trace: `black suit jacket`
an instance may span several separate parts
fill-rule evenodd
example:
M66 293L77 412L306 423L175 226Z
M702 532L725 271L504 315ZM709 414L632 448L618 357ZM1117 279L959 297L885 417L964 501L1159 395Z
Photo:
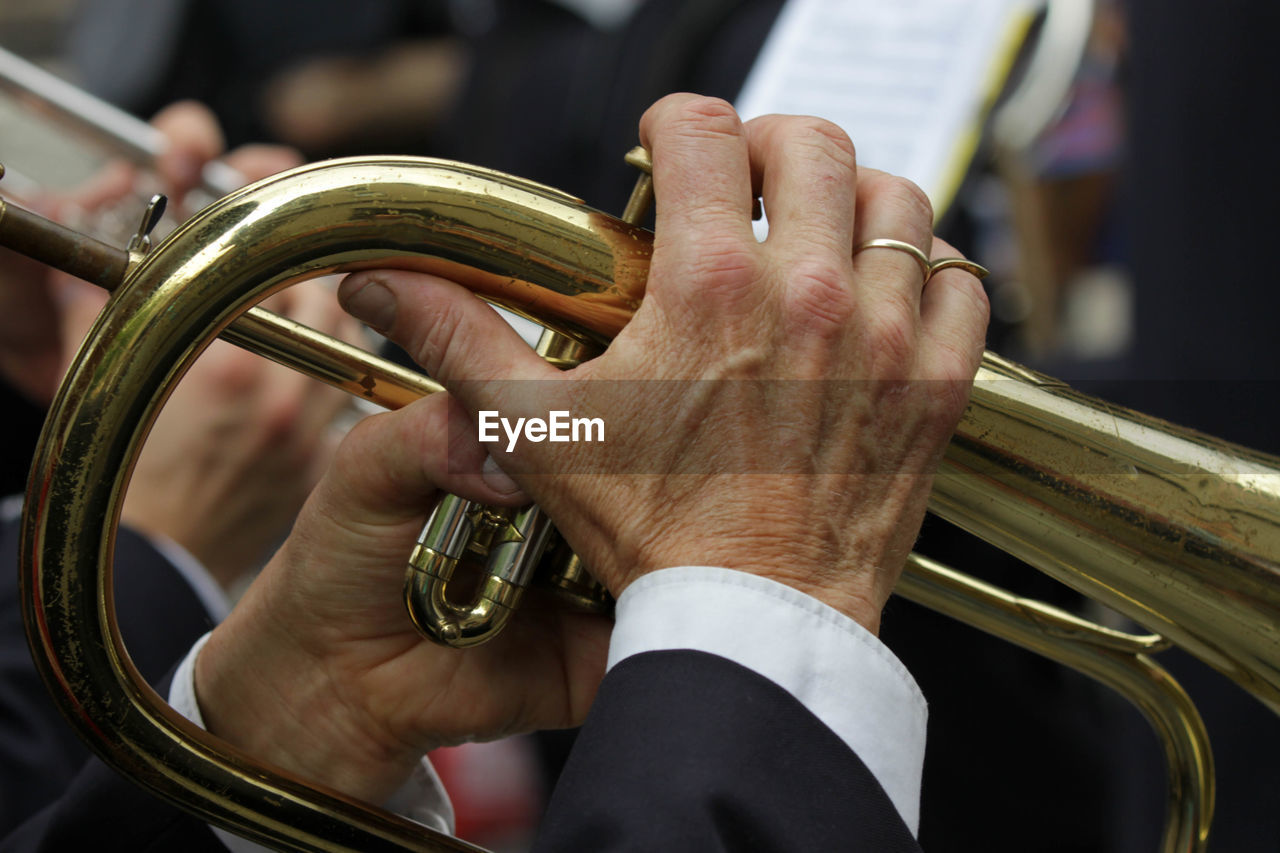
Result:
M32 662L23 629L18 589L18 524L0 523L0 834L6 833L44 806L62 795L91 754L59 714ZM197 597L169 562L139 536L122 528L118 536L115 565L117 614L122 635L135 665L147 680L155 684L182 658L197 638L212 627L212 621Z
M553 797L534 851L740 851L754 853L806 849L907 853L920 850L885 793L856 755L830 730L785 691L751 671L719 657L691 650L648 653L626 660L608 675ZM95 760L86 765L64 796L0 845L4 851L59 851L107 843L108 849L217 851L223 849L203 823L151 798Z
M790 694L753 671L713 654L683 650L646 653L624 660L608 674L556 788L534 851L745 851L832 850L895 853L920 849L883 789L855 753Z

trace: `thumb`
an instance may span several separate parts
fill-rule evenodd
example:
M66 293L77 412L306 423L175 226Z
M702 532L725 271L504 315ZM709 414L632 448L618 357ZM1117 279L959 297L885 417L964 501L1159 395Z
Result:
M548 364L488 305L459 284L432 275L398 270L375 270L349 275L338 288L338 299L345 309L398 344L473 415L480 410L494 410L515 416L528 416L546 409L544 399L539 407L539 391L555 390L544 382L559 380L563 374Z
M337 297L346 310L404 348L430 375L447 385L467 381L487 381L505 379L543 379L557 375L492 308L461 285L433 275L399 270L376 270L350 274L340 285Z
M341 442L331 466L312 496L313 510L345 520L361 529L395 526L409 522L419 523L436 494L442 490L485 503L512 506L530 502L513 481L492 464L484 447L479 443L463 408L447 394L435 394L417 401L401 410L371 416L358 423Z

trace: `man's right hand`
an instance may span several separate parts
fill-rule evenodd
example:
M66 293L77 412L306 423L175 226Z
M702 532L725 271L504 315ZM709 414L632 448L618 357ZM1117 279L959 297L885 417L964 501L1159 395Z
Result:
M438 489L506 507L537 499L592 570L617 595L642 574L677 565L715 565L763 575L807 592L874 630L918 529L936 465L963 408L982 350L987 305L977 279L953 269L925 281L918 263L903 251L854 251L865 240L888 237L953 255L931 237L932 215L919 190L899 179L855 168L851 144L834 126L814 119L771 117L743 125L724 102L674 95L647 113L641 134L653 152L659 226L646 298L633 320L602 356L563 374L544 364L488 307L450 281L398 271L358 273L340 288L347 309L386 331L454 392L367 420L348 437L285 544L196 660L196 691L211 731L265 759L355 796L379 802L399 786L424 751L442 743L573 724L583 719L602 676L609 624L596 617L527 608L491 643L460 651L422 643L405 614L400 592L406 560ZM479 408L545 416L548 405L604 417L612 433L601 458L580 446L529 442L498 459L521 486L485 467L487 453L471 425ZM751 231L752 198L761 189L773 230L764 244Z
M604 419L606 443L520 443L510 452L493 444L496 459L554 519L567 541L616 597L642 574L676 565L712 565L765 575L817 597L874 631L922 520L935 469L964 407L983 349L988 303L977 278L953 268L925 280L920 264L903 250L854 248L877 237L903 241L936 258L959 254L934 236L928 198L909 181L856 166L852 143L838 127L815 118L768 116L743 124L724 101L675 94L652 107L641 122L641 139L652 152L657 212L654 251L645 298L631 321L601 356L563 374L540 360L478 299L451 282L399 270L353 274L339 290L346 307L398 342L465 405L473 424L479 410L493 410L512 421L558 410ZM752 233L752 201L759 193L769 218L769 237L760 243Z

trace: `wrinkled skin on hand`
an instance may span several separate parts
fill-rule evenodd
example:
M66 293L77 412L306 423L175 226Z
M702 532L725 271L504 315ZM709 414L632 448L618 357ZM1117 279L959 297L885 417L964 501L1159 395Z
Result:
M901 251L852 251L875 236L905 240L941 256L955 253L931 236L932 215L924 195L908 182L856 166L852 144L836 127L816 119L768 117L743 124L724 102L684 95L665 98L644 116L641 138L653 153L658 227L647 296L632 321L603 355L563 374L543 364L489 308L452 282L407 272L376 271L353 274L339 289L345 308L403 345L451 392L366 421L349 436L282 549L196 661L196 688L211 730L272 762L355 795L377 800L394 790L423 751L442 743L580 723L602 676L608 624L597 618L527 607L495 641L465 652L421 643L404 614L399 594L406 557L438 489L508 507L536 499L615 596L644 573L672 565L712 564L761 574L805 590L874 630L919 525L936 464L963 408L982 349L987 307L980 284L965 272L945 270L923 287L918 263ZM602 445L521 442L510 454L478 441L474 423L482 408L513 418L562 409L606 419L608 440ZM751 234L752 201L762 194L772 230L764 243ZM515 481L484 467L488 450Z
M603 674L610 624L606 618L539 606L535 596L496 640L469 650L446 649L423 641L408 619L401 592L407 559L433 500L443 490L495 505L519 505L529 500L508 478L483 473L485 451L473 440L449 441L448 421L464 415L452 398L438 394L396 412L366 418L345 438L334 464L308 500L291 535L196 659L196 688L208 729L256 756L308 778L374 802L382 801L400 785L424 753L439 746L545 728L568 727L583 720Z
M347 401L342 393L316 386L289 370L217 341L188 373L158 418L133 476L123 512L123 522L150 536L168 538L189 550L225 587L261 564L283 536L327 463L335 443L328 424ZM0 273L0 367L7 379L38 404L50 402L80 343L107 300L106 291L7 252ZM200 183L203 166L223 154L223 136L211 112L200 104L180 101L157 114L152 123L163 135L165 146L154 164L156 176L180 217L186 194ZM139 170L121 162L112 162L76 191L28 201L54 219L88 214L136 194ZM360 328L337 307L332 291L306 284L275 297L269 307L331 334L355 341ZM300 164L297 152L277 146L249 145L226 154L226 163L250 181Z
M507 418L545 416L553 408L604 419L608 441L603 445L531 443L493 445L496 458L557 521L566 538L615 595L644 573L669 565L711 564L764 574L816 595L874 630L920 524L936 463L962 411L982 350L988 305L978 281L966 272L945 270L923 287L920 268L907 253L882 249L853 253L853 247L878 236L907 241L940 257L958 254L932 236L932 212L924 193L905 180L856 166L853 146L838 128L819 119L766 117L742 124L724 102L674 95L652 108L641 123L642 139L653 150L658 229L646 297L635 317L601 357L562 374L539 361L478 302L448 283L407 273L375 272L352 276L340 291L347 307L380 324L471 410L496 410ZM751 206L756 192L762 195L771 230L763 243L751 233ZM375 298L383 313L369 316Z

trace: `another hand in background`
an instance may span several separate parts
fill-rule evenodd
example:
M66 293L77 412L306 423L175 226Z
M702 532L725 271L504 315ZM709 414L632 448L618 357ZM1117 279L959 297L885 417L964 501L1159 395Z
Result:
M190 551L225 588L262 563L283 538L310 491L329 462L338 439L332 426L337 415L350 401L349 395L225 342L216 340L197 360L162 409L133 474L122 513L123 521L142 533L171 539ZM361 327L339 308L333 289L323 280L298 284L267 301L264 306L312 328L355 344Z
M79 343L108 297L104 291L12 252L0 248L0 375L36 403L48 405ZM68 193L50 193L18 200L47 217L80 228L106 210L139 193L139 183L146 181L168 196L172 213L181 220L189 211L185 205L188 194L199 185L203 166L223 153L223 136L210 110L198 103L187 101L174 104L157 114L151 123L163 133L168 143L155 162L155 175L145 175L137 168L121 161L111 161L82 186ZM227 154L224 161L250 182L302 163L299 153L283 146L247 145Z
M345 395L218 341L196 362L159 417L135 471L123 512L124 521L142 532L176 541L199 559L224 586L264 560L269 548L278 543L327 461L333 443L329 425L346 400ZM8 252L0 269L0 372L37 403L49 403L81 340L109 297L103 290ZM80 226L140 192L140 183L155 185L170 198L169 210L180 220L190 212L187 198L200 184L204 165L223 154L223 136L211 112L200 104L182 101L161 111L151 122L168 140L150 176L123 162L112 162L72 193L25 200L45 215ZM359 327L338 308L331 289L307 283L275 296L273 308L318 329L354 342ZM302 163L297 152L280 146L248 145L227 154L223 160L250 182Z

